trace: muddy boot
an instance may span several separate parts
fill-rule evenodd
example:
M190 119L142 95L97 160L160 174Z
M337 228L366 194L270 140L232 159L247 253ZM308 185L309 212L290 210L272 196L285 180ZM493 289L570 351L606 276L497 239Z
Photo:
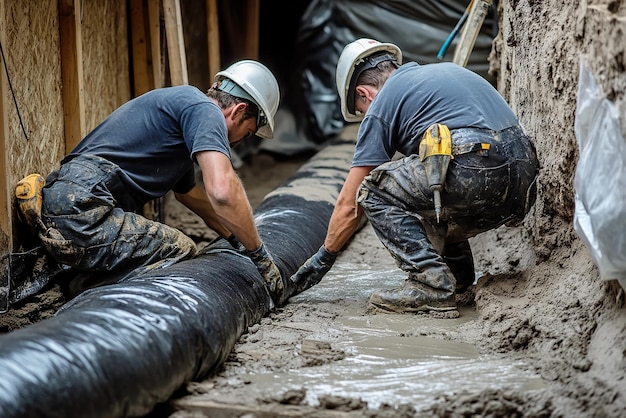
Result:
M455 243L446 243L444 249L443 260L452 272L456 280L456 293L460 294L466 291L474 284L475 278L474 262L470 245L468 240Z
M454 282L453 278L449 277L450 273L440 269L432 269L427 272L421 273L413 273L404 281L403 285L397 288L386 290L380 290L373 293L370 298L370 303L376 307L385 310L399 313L410 312L433 311L445 311L456 310L456 304L454 290ZM426 283L431 283L438 287L434 287ZM437 277L433 276L435 273Z

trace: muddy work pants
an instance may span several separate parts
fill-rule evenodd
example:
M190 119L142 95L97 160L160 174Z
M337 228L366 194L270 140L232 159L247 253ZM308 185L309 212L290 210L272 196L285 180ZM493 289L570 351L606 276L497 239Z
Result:
M473 265L468 239L476 235L506 223L513 224L522 220L536 199L536 179L539 167L534 146L519 126L498 132L470 128L452 130L453 148L463 149L463 144L490 143L489 152L469 152L454 156L449 165L444 189L441 194L443 213L442 219L437 222L433 201L433 193L429 186L424 167L418 155L413 155L381 165L372 171L363 181L357 198L378 237L391 254L401 269L408 272L410 277L432 278L439 283L427 283L433 287L448 290L455 284L448 279L453 273L457 280L464 275L463 281L473 281ZM432 276L421 274L433 270Z
M197 251L195 243L180 231L164 224L149 220L138 214L120 207L120 201L126 192L120 180L120 167L106 160L95 156L80 156L62 165L60 169L49 175L43 193L42 220L46 228L39 235L45 247L58 262L79 270L95 272L108 272L107 277L122 277L139 267L149 266L163 260L175 261L195 255Z

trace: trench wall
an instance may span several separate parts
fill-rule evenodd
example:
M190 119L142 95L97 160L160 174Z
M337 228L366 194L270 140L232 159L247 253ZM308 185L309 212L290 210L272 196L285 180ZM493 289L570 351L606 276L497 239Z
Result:
M548 258L553 250L559 246L569 244L578 239L573 229L574 203L574 176L579 155L574 129L580 60L584 61L587 68L602 88L608 99L614 102L620 110L622 135L626 137L626 124L623 117L626 113L626 2L606 0L549 0L545 1L523 0L508 0L498 2L500 21L499 34L495 40L490 58L491 70L497 77L498 88L513 108L536 143L542 168L539 180L537 203L525 224L531 229L536 252L540 259Z

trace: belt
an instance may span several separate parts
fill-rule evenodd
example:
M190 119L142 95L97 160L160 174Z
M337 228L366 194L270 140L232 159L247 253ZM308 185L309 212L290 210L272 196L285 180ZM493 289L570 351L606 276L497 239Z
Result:
M488 143L479 142L477 143L468 143L457 145L452 145L452 153L454 156L459 155L475 152L480 155L484 156L488 156L488 153L492 145Z

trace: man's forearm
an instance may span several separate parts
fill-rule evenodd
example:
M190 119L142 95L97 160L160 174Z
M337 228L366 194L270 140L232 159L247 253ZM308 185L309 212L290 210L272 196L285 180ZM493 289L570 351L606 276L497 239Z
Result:
M242 184L239 182L232 187L229 199L217 201L214 205L215 212L225 227L237 237L246 248L251 251L258 249L261 244L261 240L258 234L249 202Z
M228 229L222 222L214 210L203 189L197 186L186 194L175 193L176 199L185 206L201 218L209 228L213 230L222 237L228 237L231 233Z

